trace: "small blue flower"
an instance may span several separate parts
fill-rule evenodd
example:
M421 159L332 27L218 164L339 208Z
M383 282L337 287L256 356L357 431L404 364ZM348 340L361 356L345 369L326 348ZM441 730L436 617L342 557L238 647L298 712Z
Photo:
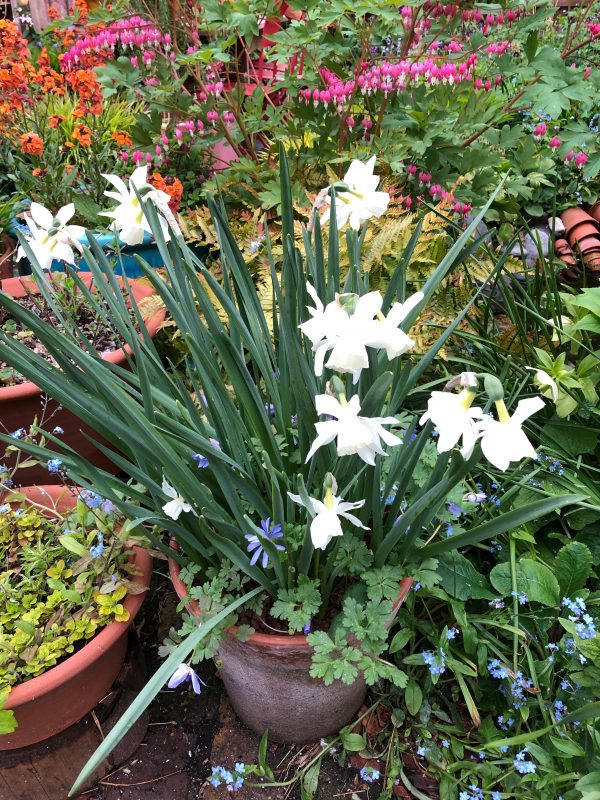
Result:
M272 420L275 417L276 413L275 405L271 403L265 403L265 409Z
M106 499L101 504L101 508L104 513L109 514L115 513L117 509L115 505L110 500Z
M24 428L20 428L15 431L9 434L12 437L18 439L23 439L26 435L26 429Z
M499 610L504 608L505 604L503 600L499 598L498 598L491 600L488 604L489 606Z
M433 675L439 675L445 673L445 656L444 651L440 649L438 653L434 653L430 651L425 651L421 654L425 663L429 668L430 673Z
M571 638L569 637L565 639L564 647L565 645L565 653L570 655L576 653L576 642Z
M494 791L491 796L491 800L502 800L502 797L501 792L497 791Z
M63 463L59 458L55 458L51 459L47 462L47 468L50 473L60 473Z
M209 466L209 459L201 453L198 453L192 456L192 458L196 463L199 468L205 468ZM221 450L221 447L219 441L213 438L209 438L209 442L214 449Z
M556 700L553 705L553 711L557 722L561 720L568 712L568 710L564 703L560 700Z
M79 498L90 508L96 508L102 505L103 499L100 495L92 491L84 489L79 494Z
M449 513L454 517L457 518L460 516L463 510L461 506L451 501L447 501L446 505L447 505Z
M103 554L105 550L105 546L103 542L103 535L100 531L96 536L97 543L90 548L90 555L94 558L98 558Z
M426 751L424 746L421 745L417 747L417 754L419 757L423 757L426 755Z
M450 747L450 743L447 739L443 739L441 742L442 747L447 749Z
M508 745L504 745L500 747L501 752L504 753L508 752L509 748L509 746Z
M516 770L522 775L535 773L537 768L536 764L534 762L526 760L527 752L527 748L525 748L517 753L513 763Z
M189 680L191 682L193 690L197 695L201 694L201 686L207 686L196 673L188 664L182 663L177 668L167 683L168 688L172 689L177 687L185 681Z
M380 778L380 771L369 766L365 766L360 770L359 774L362 779L367 782L370 783L374 782Z
M446 636L448 640L452 640L456 638L456 637L459 633L459 629L455 627L451 627L446 633Z
M311 631L312 625L312 620L308 620L303 629L303 633L308 635Z
M501 665L500 659L492 659L488 664L488 672L494 677L500 680L506 679L509 675L509 669L506 667Z
M575 627L576 633L583 639L590 639L595 638L596 634L595 622L589 614L584 614L581 622L577 623Z
M476 492L467 493L464 497L463 501L476 504L481 504L487 500L487 494L482 491Z
M262 568L266 569L268 562L268 554L263 548L259 536L252 534L246 534L245 537L248 542L247 551L248 553L255 551L250 561L250 565L255 565L262 553ZM281 524L276 524L271 529L271 519L269 518L266 520L261 520L261 528L265 537L271 540L277 539L282 537L283 533ZM276 548L281 551L285 550L284 546L275 543Z
M61 426L57 426L53 429L52 433L56 435L60 435L64 434L64 430Z
M516 591L512 591L511 594L512 596L517 598L518 599L518 603L519 605L523 605L529 602L528 594L524 593L520 593Z
M1 505L0 506L0 513L6 513L10 511L10 505L8 504L3 504Z

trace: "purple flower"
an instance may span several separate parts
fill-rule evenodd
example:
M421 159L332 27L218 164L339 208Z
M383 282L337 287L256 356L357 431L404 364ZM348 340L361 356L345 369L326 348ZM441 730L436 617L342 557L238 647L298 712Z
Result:
M365 766L360 770L359 774L362 779L368 783L372 783L380 778L380 771L369 766Z
M192 456L193 459L196 463L199 468L204 468L208 467L209 463L209 459L201 453L198 453ZM215 438L210 438L209 442L214 449L222 450L220 444Z
M268 554L263 548L260 536L253 534L246 534L245 537L248 542L247 551L250 553L254 551L250 563L251 565L255 565L262 554L262 568L266 569L268 562ZM261 521L261 528L265 536L270 540L281 538L283 535L281 524L276 524L271 529L271 517ZM275 543L276 548L281 551L285 550L284 546Z
M172 689L176 688L185 681L190 680L192 685L193 690L197 695L201 694L201 685L206 686L196 673L188 664L182 663L177 668L169 680L167 686Z
M116 512L116 506L110 500L106 499L101 504L101 510L107 514L111 514Z
M447 501L446 505L447 505L449 513L454 517L457 518L461 515L462 511L463 510L461 506L451 501Z

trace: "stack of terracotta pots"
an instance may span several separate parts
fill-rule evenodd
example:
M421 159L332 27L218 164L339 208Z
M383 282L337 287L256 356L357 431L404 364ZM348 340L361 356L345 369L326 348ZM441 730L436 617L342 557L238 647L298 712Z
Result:
M576 207L568 209L561 214L561 220L564 226L564 233L559 235L565 238L557 238L555 245L555 252L570 269L575 268L582 258L587 271L592 272L600 272L600 201L586 211L582 208Z

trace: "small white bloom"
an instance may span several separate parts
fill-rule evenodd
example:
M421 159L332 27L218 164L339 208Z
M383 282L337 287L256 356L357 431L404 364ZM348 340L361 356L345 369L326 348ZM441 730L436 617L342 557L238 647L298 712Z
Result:
M544 407L544 400L540 397L521 399L512 416L509 416L502 400L496 403L499 413L500 421L495 420L488 416L483 416L478 423L481 431L481 445L483 453L490 463L502 471L506 471L512 462L519 461L525 458L536 458L536 451L522 429L523 422L529 417Z
M559 396L559 390L556 382L544 369L533 367L526 368L535 372L534 381L542 390L548 388L550 390L553 401L556 403Z
M457 445L462 437L462 453L464 458L469 458L476 442L479 432L476 421L483 413L480 407L470 407L476 395L468 389L464 389L459 393L433 391L428 401L428 409L420 420L421 426L431 419L438 433L437 448L439 453L447 452Z
M129 186L117 175L105 174L101 175L112 184L117 191L104 191L105 195L117 201L118 205L111 211L99 213L113 219L110 228L118 232L121 240L128 245L142 244L145 232L152 232L144 211L143 203L152 202L164 214L170 198L166 193L156 189L147 183L147 166L141 166L134 170L129 179ZM159 220L166 241L170 239L168 222L159 214ZM142 196L143 202L138 198L136 191Z
M169 484L163 475L162 490L164 494L173 499L166 503L162 508L163 512L172 519L177 520L182 512L188 512L192 511L192 506L185 502L184 498L178 493L176 489Z
M355 395L348 401L341 402L330 395L316 395L315 402L318 415L326 415L336 418L333 420L316 423L317 437L314 441L306 458L306 463L321 446L328 444L337 438L337 456L357 454L366 464L375 465L375 454L387 455L381 446L380 439L390 446L401 444L401 439L381 426L398 423L393 416L368 418L359 416L360 406L359 398Z
M73 203L61 207L55 216L47 209L39 203L32 202L25 220L31 234L28 238L28 242L41 268L50 271L53 260L65 261L70 264L75 265L75 258L73 246L80 250L82 249L79 239L85 235L85 229L81 226L67 224L76 211ZM17 261L26 255L23 247L19 246L17 254Z
M374 156L366 163L354 159L344 177L344 183L348 186L347 190L336 192L335 213L339 230L349 221L351 227L358 231L362 223L373 216L380 217L387 209L390 197L387 192L376 191L380 178L374 174L376 157ZM321 216L321 222L325 223L330 219L331 207ZM331 197L327 195L326 202L331 206Z
M310 528L311 538L314 547L318 549L325 549L333 537L344 535L339 517L349 520L352 524L365 530L369 530L357 517L347 512L363 507L365 500L350 502L342 501L340 497L335 496L332 491L328 488L324 502L312 497L309 498L310 507L305 504L300 496L288 492L288 496L295 502L305 507L313 517Z

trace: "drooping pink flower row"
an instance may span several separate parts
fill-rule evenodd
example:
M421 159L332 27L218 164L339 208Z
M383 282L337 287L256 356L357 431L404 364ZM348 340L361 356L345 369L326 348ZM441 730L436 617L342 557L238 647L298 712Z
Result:
M488 26L496 25L500 26L506 23L511 24L516 21L519 17L527 13L527 8L522 8L501 12L496 15L490 13L484 14L480 9L464 9L460 12L460 7L456 4L445 4L434 2L426 2L423 6L423 11L427 16L437 19L441 17L445 17L451 19L457 16L459 12L461 13L461 18L463 22L470 22L483 23ZM415 10L411 7L405 6L401 8L401 16L404 18L411 18Z
M462 62L439 63L430 58L413 62L408 61L392 62L385 61L375 64L368 62L362 63L354 79L344 80L326 68L320 70L326 88L302 88L299 93L300 100L315 105L323 104L327 106L331 103L340 110L343 106L354 94L357 89L364 95L370 95L379 91L386 95L402 91L410 84L417 84L422 80L431 85L443 84L454 85L467 81L473 82L475 88L489 90L493 82L479 79L474 80L474 73L477 63L477 55L471 55ZM501 79L497 77L495 83L499 83Z
M61 62L64 72L76 68L84 56L91 53L110 51L114 52L118 44L125 49L135 48L145 51L142 58L146 64L154 60L154 54L147 48L160 48L168 52L171 46L171 37L169 33L164 34L148 21L138 16L134 16L112 23L97 34L85 36L63 54Z

